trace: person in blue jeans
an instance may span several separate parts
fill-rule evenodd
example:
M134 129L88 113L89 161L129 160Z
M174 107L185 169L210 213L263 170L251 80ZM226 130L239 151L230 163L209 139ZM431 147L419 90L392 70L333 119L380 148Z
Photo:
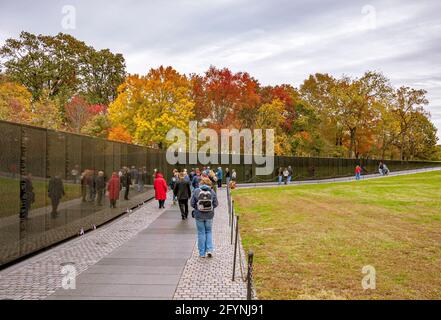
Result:
M194 190L191 200L191 205L194 209L194 217L196 221L198 240L198 245L199 255L202 259L206 257L211 258L213 254L213 250L212 227L214 215L214 210L218 205L218 200L216 194L211 187L212 183L209 178L203 177L200 182L199 187Z

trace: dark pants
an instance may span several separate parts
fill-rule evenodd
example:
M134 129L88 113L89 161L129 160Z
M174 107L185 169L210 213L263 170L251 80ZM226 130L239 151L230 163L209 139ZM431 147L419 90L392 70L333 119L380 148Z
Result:
M103 205L102 201L104 193L104 189L97 189L97 204L98 206L102 206Z
M179 199L179 206L181 214L181 216L187 218L188 216L188 211L189 213L188 206L188 199Z
M114 199L110 199L110 207L112 208L116 208L116 201L118 200Z
M222 186L222 179L219 179L217 182L218 188L221 188Z
M52 209L52 213L57 213L58 206L60 202L60 199L58 198L51 198Z
M129 200L128 197L130 189L130 186L128 185L125 190L124 198L125 200Z
M164 208L165 200L158 200L159 204L159 208Z

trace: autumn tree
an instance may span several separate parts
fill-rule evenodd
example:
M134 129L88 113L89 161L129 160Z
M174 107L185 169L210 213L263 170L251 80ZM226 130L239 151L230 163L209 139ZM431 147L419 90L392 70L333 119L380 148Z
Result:
M0 49L0 57L4 59L3 67L7 75L13 80L25 86L31 93L34 101L39 100L43 92L58 101L60 109L74 95L81 94L91 103L98 103L107 104L115 98L117 86L125 80L125 63L122 54L113 54L107 49L98 51L70 35L61 33L54 36L37 35L27 32L22 32L18 39L11 38L6 40L5 44Z
M121 125L116 126L109 129L108 138L110 140L128 143L132 143L133 139L129 132Z
M30 119L31 113L31 93L23 86L14 82L0 82L0 120L4 120L8 121L17 122L27 123Z
M414 124L418 121L419 114L427 115L427 114L423 107L429 103L425 96L426 92L425 90L418 90L407 87L400 87L396 92L392 111L398 122L398 131L397 135L398 137L395 142L400 151L400 159L404 160L406 141L409 136L409 132Z
M189 121L194 118L194 103L191 97L191 82L185 75L181 75L171 67L161 67L157 69L151 69L146 76L140 77L137 75L129 76L123 84L119 87L118 96L114 102L109 106L109 118L115 126L119 125L127 131L133 138L135 143L151 146L156 144L161 148L167 146L170 142L166 140L166 134L172 128L177 128L188 132Z
M227 68L218 69L212 66L205 73L204 77L193 77L193 82L195 90L193 92L193 99L196 104L195 109L198 112L199 118L206 117L211 127L216 129L234 127L239 128L251 128L256 120L257 113L260 97L258 93L258 82L247 73L243 72L234 73Z
M67 122L67 127L73 132L77 133L81 133L82 129L87 123L95 114L94 110L92 109L90 105L82 96L76 95L65 105L65 111Z

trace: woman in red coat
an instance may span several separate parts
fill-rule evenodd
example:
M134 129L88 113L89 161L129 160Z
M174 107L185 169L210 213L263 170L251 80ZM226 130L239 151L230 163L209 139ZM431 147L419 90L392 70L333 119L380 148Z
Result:
M166 182L161 173L157 173L154 181L155 197L157 201L158 199L159 204L159 208L165 208L164 206L166 198L166 194L168 190L168 187Z
M113 172L110 180L107 187L108 193L109 194L110 206L112 208L116 208L116 202L118 198L119 200L120 189L121 191L120 184L120 179L117 173Z

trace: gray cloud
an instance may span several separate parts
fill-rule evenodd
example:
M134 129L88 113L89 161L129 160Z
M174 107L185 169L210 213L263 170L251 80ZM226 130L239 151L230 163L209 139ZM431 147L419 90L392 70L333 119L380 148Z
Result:
M247 71L264 84L290 83L298 86L310 73L327 72L337 76L344 74L358 76L368 70L379 70L389 77L395 86L407 85L427 90L430 103L428 108L441 136L441 20L439 16L441 4L438 0L417 1L372 1L264 0L197 0L103 1L70 0L46 1L17 0L13 2L0 0L0 44L8 37L16 37L22 29L35 33L53 34L67 32L98 48L107 48L125 55L129 73L146 73L149 68L161 65L171 65L185 73L195 72L202 73L212 64L221 67L228 67L236 71ZM65 5L72 5L77 9L76 30L63 30L61 25L62 15L61 9ZM376 29L368 28L375 22Z

